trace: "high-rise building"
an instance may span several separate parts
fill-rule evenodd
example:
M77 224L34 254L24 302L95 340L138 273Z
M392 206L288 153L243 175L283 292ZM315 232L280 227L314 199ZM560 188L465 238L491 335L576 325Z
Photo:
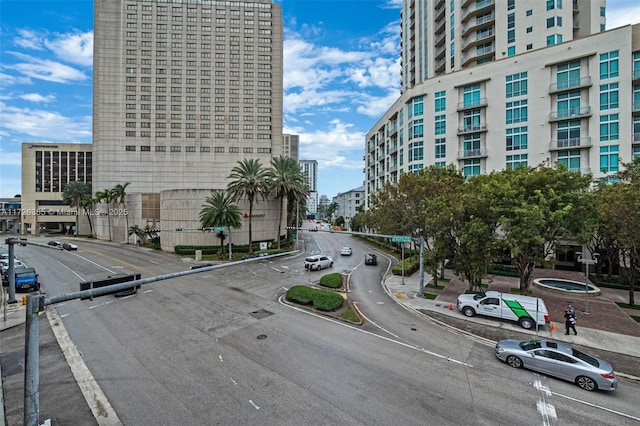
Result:
M605 0L550 0L528 1L504 0L464 0L458 1L436 0L404 0L401 12L401 67L403 91L434 77L461 70L471 68L519 54L598 33L605 30Z
M401 96L367 134L365 150L365 189L367 198L386 182L397 183L402 173L415 172L429 165L444 166L452 163L469 176L522 166L535 166L544 162L563 164L573 171L592 174L603 180L620 169L620 161L629 162L640 154L640 24L604 31L604 2L574 1L498 2L478 0L455 2L430 1L421 3L429 11L435 10L438 17L443 13L459 17L462 28L452 27L462 44L462 57L455 56L453 68L448 61L445 69L433 68L433 61L425 62L431 70L406 81ZM483 29L493 17L491 46L500 46L497 54L484 57L476 47L464 50L475 37L484 42ZM407 6L418 2L405 1L403 11L403 58L421 55L408 53L405 39ZM517 43L511 43L509 23L512 13L518 23L515 35ZM439 26L432 26L428 36L436 39L443 34ZM477 56L474 61L464 59L468 54ZM480 26L471 32L471 24ZM457 9L448 10L454 2Z
M342 216L345 221L344 229L351 230L349 224L352 218L358 213L358 209L364 206L365 191L364 186L362 186L339 194L333 198L333 201L337 206L336 210L333 215L333 219Z
M299 160L300 168L306 178L306 182L310 192L307 198L307 214L316 214L318 207L317 177L318 169L318 162L315 160Z
M282 60L283 32L281 6L269 0L238 1L198 0L95 0L94 5L94 66L93 127L94 189L110 188L117 184L130 183L126 192L139 195L140 204L131 211L133 223L145 219L142 212L160 205L163 221L169 217L172 203L163 203L162 191L226 189L229 172L240 161L246 158L258 159L267 167L274 156L283 155L282 139ZM199 207L203 199L193 201ZM105 232L98 227L99 238Z
M297 162L299 159L299 135L283 134L283 155L295 159Z

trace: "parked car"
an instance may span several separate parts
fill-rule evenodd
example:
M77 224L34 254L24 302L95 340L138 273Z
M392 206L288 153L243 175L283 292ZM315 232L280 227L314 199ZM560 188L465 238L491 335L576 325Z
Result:
M306 257L304 265L305 269L312 270L320 270L326 268L333 267L333 259L330 257L322 255L316 255L314 256Z
M24 267L14 268L15 286L15 291L27 291L31 290L38 291L40 290L40 284L38 280L38 274L36 273L34 268ZM2 279L2 285L6 287L9 285L9 278L8 273L4 273Z
M497 358L515 368L525 368L572 382L584 390L593 391L598 389L612 391L617 388L618 380L611 365L605 361L586 354L565 344L546 340L538 340L524 341L512 339L500 340L496 345L495 352Z
M377 256L374 254L366 254L364 258L364 261L365 265L377 265Z
M346 247L346 246L341 248L341 252L340 252L342 256L351 256L352 254L352 248L350 247Z
M62 246L63 249L69 251L75 251L78 249L77 245L70 243L63 243Z
M53 247L55 247L59 248L63 245L58 241L50 241L46 244Z
M493 291L489 291L484 294L462 294L457 297L457 309L466 316L470 317L478 314L496 318L510 320L518 323L522 327L526 329L531 329L536 327L536 321L539 326L543 326L550 322L549 314L544 301L540 298L530 296L518 295Z

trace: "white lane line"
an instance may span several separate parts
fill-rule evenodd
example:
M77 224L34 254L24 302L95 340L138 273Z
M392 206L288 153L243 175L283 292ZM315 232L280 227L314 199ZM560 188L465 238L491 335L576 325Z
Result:
M86 365L74 343L72 341L55 307L51 306L46 309L46 314L52 330L72 372L98 424L102 426L119 426L123 425L117 414L109 402L106 396L101 388Z
M75 255L90 263L96 266L105 270L110 273L116 273L110 269L99 264L87 258L80 255Z
M146 290L142 293L144 294L145 293L149 293L153 291L152 289L148 289L150 290Z
M57 260L58 263L78 277L80 280L85 281L85 280L82 276L78 274L73 270L69 267L63 263L61 261Z
M640 422L640 417L624 413L602 406L595 404L582 400L565 395L554 392L552 392L553 395L570 400L576 402L595 408L614 414L634 420Z
M537 391L540 396L540 398L536 404L537 411L539 412L542 418L542 426L549 426L557 422L557 415L555 407L548 400L552 393L551 392L549 387L543 383L538 376L533 384L534 387Z
M149 262L157 265L160 263L152 260L149 260Z
M249 400L249 403L257 410L261 409L260 408L259 406L255 404L252 400Z
M230 378L231 382L235 385L233 386L237 386L237 382L232 378Z
M223 359L222 355L219 355L219 358L220 362L224 362Z
M370 332L344 323L338 322L324 316L316 314L294 306L284 303L283 300L284 296L281 296L278 300L282 305L298 311L332 323L339 326L345 327L358 332L362 333L411 349L442 359L464 366L473 368L473 365L430 351L420 347L402 342L402 341L393 339ZM401 339L389 331L379 326L363 316L364 318L381 330L398 339Z

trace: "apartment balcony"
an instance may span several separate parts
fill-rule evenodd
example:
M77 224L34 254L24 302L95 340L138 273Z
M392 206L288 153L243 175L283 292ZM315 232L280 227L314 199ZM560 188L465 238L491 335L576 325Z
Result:
M488 157L488 154L486 149L481 148L479 149L471 149L460 151L458 152L457 159L460 160L464 160L480 158L484 158Z
M572 138L553 140L550 143L549 151L555 151L569 149L575 149L590 148L592 145L591 141L591 137L583 137L579 138Z
M483 16L479 16L465 24L462 28L462 37L466 36L469 31L474 30L479 30L485 27L492 26L495 21L495 15L492 11L491 13Z
M397 164L393 164L389 166L388 173L393 173L397 172L398 168Z
M577 0L573 0L573 9L572 9L574 14L578 13L580 9L579 8L578 2Z
M446 40L446 31L436 36L435 43L434 42L435 47L437 47L443 44Z
M482 123L478 124L468 125L459 126L457 132L458 135L470 134L471 133L486 132L487 128L486 123Z
M394 122L388 127L389 135L390 136L396 135L398 131L398 127L397 122Z
M633 112L637 112L640 111L640 100L635 100L634 99L632 109L633 107Z
M564 81L560 83L554 83L550 84L549 89L550 94L566 91L591 87L592 83L591 76L586 76L580 78Z
M435 58L436 60L440 59L444 57L446 52L446 44L436 49L435 54Z
M435 10L434 19L435 21L439 21L440 19L444 17L446 6L445 8L445 4L440 5L442 6L436 8Z
M439 33L444 31L445 29L446 19L442 19L438 21L435 21L434 24L434 33Z
M487 31L479 34L474 37L470 37L465 41L463 42L462 47L462 52L470 48L482 43L486 43L494 40L495 36L493 32L493 28L491 28Z
M582 118L589 117L592 115L590 106L585 106L585 107L565 109L565 110L552 111L549 115L549 121L551 122Z
M484 98L475 99L467 101L459 102L457 105L457 111L461 111L476 108L486 107L488 103L486 97L482 97Z
M634 82L640 80L640 66L635 66L633 70L633 80Z
M394 145L389 148L389 153L387 154L391 155L394 154L398 152L398 146L396 142Z
M633 144L640 144L640 132L635 132L633 135Z
M435 73L439 73L444 71L445 69L446 62L446 58L442 58L442 59L436 61L435 66Z
M445 4L446 0L436 0L434 6L436 8L437 8Z
M469 6L470 3L476 1L474 0L462 0L461 7L463 9Z
M475 7L471 6L474 9L468 8L463 11L461 22L464 23L469 19L494 9L495 5L494 0L484 0L476 3Z
M476 61L482 60L494 55L495 47L492 43L490 46L486 46L481 49L477 47L469 53L463 56L462 63L463 66L467 65L470 62L475 60Z

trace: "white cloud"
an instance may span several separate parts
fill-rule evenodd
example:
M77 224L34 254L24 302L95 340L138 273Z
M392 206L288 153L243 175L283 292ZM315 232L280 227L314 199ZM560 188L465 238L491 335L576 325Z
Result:
M40 50L44 50L42 46L43 41L41 36L37 33L33 31L24 29L17 29L18 37L14 38L14 43L18 46L27 49Z
M15 139L19 135L24 135L39 140L66 141L91 141L92 134L91 130L92 116L66 117L55 111L38 110L26 108L21 108L0 104L0 109L2 109L2 120L0 123L0 129L4 132L9 132Z
M45 40L44 44L48 48L59 58L64 61L84 66L92 66L93 62L93 32L86 32L84 33L78 33L62 34L51 40Z
M619 0L615 2L615 7L607 7L606 26L608 30L629 24L635 24L640 23L640 4L638 4L637 0L625 1ZM613 2L609 3L613 5Z
M45 96L35 93L29 93L31 94L26 94L19 96L22 99L28 101L39 103L47 103L55 100L57 96L53 95L49 95Z
M66 83L85 80L88 78L83 72L59 62L34 57L16 52L7 52L17 57L23 61L23 62L4 67L7 69L13 69L31 78L61 83Z
M21 152L9 152L4 149L0 148L0 166L21 166L22 161L21 158Z
M380 118L398 99L400 95L399 90L389 90L386 95L379 97L369 95L360 97L355 101L359 104L356 110L358 112L369 117L376 118Z
M7 87L12 85L25 84L33 84L32 80L28 77L16 76L0 72L0 80L3 84L3 86ZM3 68L8 68L7 66Z

